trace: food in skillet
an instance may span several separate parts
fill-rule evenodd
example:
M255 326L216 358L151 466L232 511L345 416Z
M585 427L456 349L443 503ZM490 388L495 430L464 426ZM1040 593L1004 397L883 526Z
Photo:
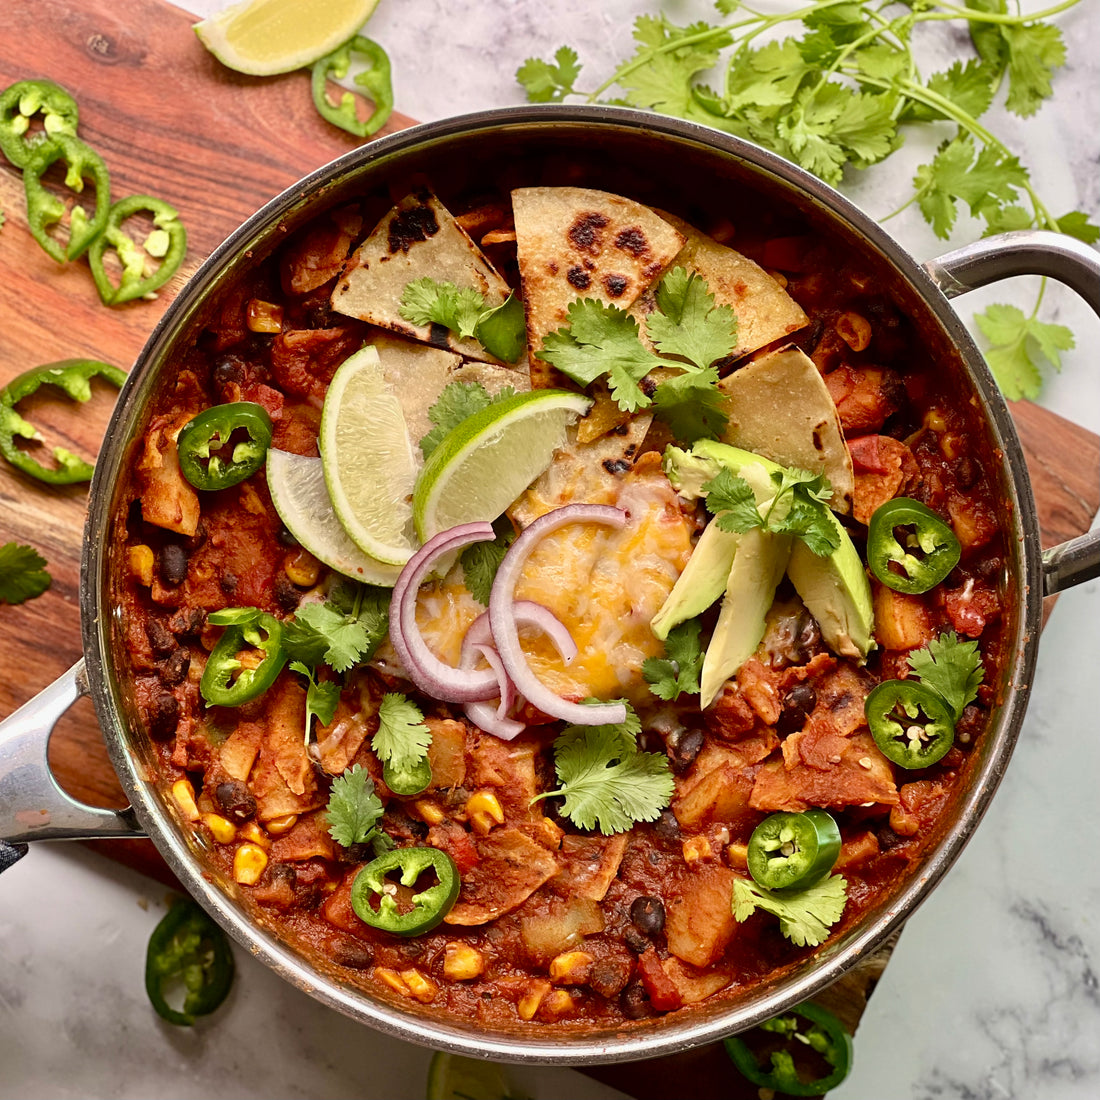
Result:
M225 295L158 400L133 466L129 511L115 538L127 569L122 601L133 692L176 806L214 865L283 935L365 987L498 1027L522 1021L614 1026L738 992L802 958L876 904L920 857L985 724L999 660L1003 542L969 415L906 321L838 243L770 221L738 227L716 224L709 235L674 214L586 188L536 186L462 202L413 191L382 216L346 206L315 220Z

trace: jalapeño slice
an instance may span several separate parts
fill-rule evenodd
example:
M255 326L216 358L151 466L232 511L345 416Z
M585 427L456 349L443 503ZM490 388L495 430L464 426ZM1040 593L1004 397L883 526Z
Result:
M961 558L961 546L950 526L933 511L916 500L900 497L886 502L875 511L869 524L867 548L869 567L880 582L896 591L906 594L923 594L945 579ZM900 542L897 535L899 527L907 532Z
M414 765L397 769L388 762L384 765L382 778L386 785L395 794L401 796L410 796L418 794L427 788L432 778L432 771L428 758L424 757Z
M757 884L769 890L805 889L817 883L830 872L840 852L841 838L836 821L824 810L815 808L804 812L783 812L772 814L754 829L749 842L747 859L749 872Z
M240 483L263 465L272 439L272 421L266 410L257 403L242 401L215 406L200 413L189 421L180 432L177 441L181 472L195 488L206 491L220 490ZM246 437L230 446L231 438L235 435Z
M351 892L351 905L357 916L370 926L395 935L412 936L429 931L440 923L453 906L460 890L460 878L456 865L447 853L433 847L411 847L392 850L368 864L356 875ZM404 888L414 887L423 874L434 872L435 883L411 895L409 911L401 912L395 899L398 884L387 879L389 873L400 871L399 884ZM379 899L376 908L371 901L376 895Z
M867 696L865 714L873 737L881 752L894 763L906 769L917 769L927 767L939 761L952 745L955 725L952 710L939 694L921 683L911 680L889 680L880 684Z

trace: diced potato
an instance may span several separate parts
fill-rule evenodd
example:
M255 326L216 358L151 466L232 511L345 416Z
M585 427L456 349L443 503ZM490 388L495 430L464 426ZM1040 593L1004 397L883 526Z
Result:
M734 871L715 861L695 865L695 869L681 878L666 901L666 933L669 951L682 960L698 967L707 967L723 954L735 932L736 926L731 907Z
M875 637L880 645L886 650L908 650L923 647L935 634L930 613L922 597L899 593L883 585L876 585L874 596Z

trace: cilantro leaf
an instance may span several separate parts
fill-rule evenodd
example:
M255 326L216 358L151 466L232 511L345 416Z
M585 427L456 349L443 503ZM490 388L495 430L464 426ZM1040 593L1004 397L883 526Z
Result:
M714 362L730 355L737 347L737 321L730 306L717 306L705 280L696 273L677 266L662 278L656 290L657 309L646 318L646 331L662 355L678 356L687 360L700 370L710 367Z
M406 284L398 310L404 319L417 326L440 324L464 338L473 337L479 319L485 308L485 301L481 294L473 288L458 288L455 284L448 282L440 283L426 276Z
M666 658L646 658L642 666L642 673L654 695L667 701L675 700L682 694L698 694L700 687L700 677L704 654L699 639L701 622L696 618L685 621L671 630L665 641Z
M964 62L958 59L945 71L932 74L927 81L927 88L947 99L977 120L990 107L995 89L994 70L980 59L972 58ZM948 117L940 109L916 100L907 100L901 115L902 121L933 121Z
M361 765L357 764L333 781L326 810L329 826L329 833L338 844L348 847L368 840L383 812L383 805L375 793L372 779Z
M509 547L514 540L515 534L505 519L506 530L498 531L497 536L493 541L475 543L466 548L460 558L466 586L472 597L484 606L488 605L491 589L498 569Z
M1007 109L1023 117L1033 115L1044 100L1052 94L1051 80L1054 69L1065 65L1066 52L1060 28L1050 23L1032 23L1020 25L1008 25L1001 27L1001 33L1007 46L1008 56L1007 68L1009 87L1005 105Z
M779 918L781 933L797 946L817 946L827 938L829 928L840 919L846 904L846 880L840 875L831 875L820 882L795 894L781 893L760 887L751 879L735 878L733 889L733 915L738 922L743 922L758 908Z
M380 725L372 740L372 748L383 764L388 764L396 771L411 770L425 758L432 739L431 731L424 721L423 713L404 694L390 692L384 695L379 706L378 714Z
M808 472L792 468L772 475L772 481L778 488L766 518L768 530L789 533L801 539L816 556L827 557L838 548L841 541L827 504L833 493L824 475L813 475ZM788 494L790 499L786 512L773 521L771 517L781 499Z
M1088 221L1088 215L1081 211L1072 211L1055 220L1060 232L1074 237L1088 244L1096 244L1100 237L1100 227Z
M322 726L332 722L340 696L340 685L332 680L317 680L316 670L298 660L289 663L290 669L306 677L309 683L306 696L305 729L304 740L308 747L312 730L312 719L315 715Z
M627 830L635 821L654 821L671 799L674 786L667 757L662 754L639 752L636 747L635 722L622 725L573 726L566 729L554 742L556 771L561 787L537 797L565 796L562 811L581 829L599 828L605 836Z
M428 411L428 417L434 426L419 442L424 457L428 458L449 432L467 418L492 404L493 399L481 383L451 382L445 387ZM509 387L509 397L513 391Z
M574 85L581 71L576 51L569 46L562 46L554 54L555 65L537 58L528 58L515 74L518 82L526 89L528 101L536 103L560 102L568 95L574 94Z
M567 309L568 326L546 335L539 356L580 384L587 385L606 374L614 398L622 410L630 412L649 405L650 401L637 383L652 369L662 364L659 358L648 351L640 341L637 322L622 309L591 299L577 299Z
M1040 365L1044 360L1059 370L1061 366L1061 352L1075 347L1074 335L1067 327L1039 321L1034 316L1028 317L1017 306L994 304L975 316L975 321L991 345L984 353L988 364L1006 398L1012 400L1037 397L1042 379Z
M385 590L350 583L356 592L349 607L341 607L337 601L338 595L325 603L311 603L300 606L293 619L283 624L283 645L291 659L310 666L326 663L337 672L343 672L368 659L386 635L388 627L388 604Z
M947 632L932 640L924 648L911 652L908 659L911 668L924 684L938 693L953 710L957 721L969 702L977 697L977 689L985 677L977 640L961 641L954 632Z
M18 604L40 595L50 586L52 578L45 568L46 560L30 546L9 542L0 547L0 602Z
M707 509L717 517L715 521L723 531L744 533L755 527L765 527L765 521L758 508L755 493L746 480L733 474L727 467L723 467L714 478L704 483L701 488L706 495L705 502Z
M727 412L728 399L717 387L718 375L714 367L705 370L666 378L659 383L653 397L654 408L657 416L667 424L677 439L690 443L702 438L719 439L729 420Z

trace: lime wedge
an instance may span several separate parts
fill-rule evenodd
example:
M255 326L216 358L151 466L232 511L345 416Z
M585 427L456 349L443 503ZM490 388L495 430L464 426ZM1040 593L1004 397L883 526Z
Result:
M289 531L307 551L330 568L364 583L392 588L400 572L400 566L383 563L365 553L350 539L335 513L328 492L320 459L306 457L272 448L268 451L266 469L268 486L276 511Z
M401 565L409 559L416 548L410 503L418 465L399 400L386 384L376 348L368 346L351 356L338 368L325 397L319 439L325 480L335 513L353 542L368 555L386 564Z
M519 1100L519 1095L511 1088L502 1066L496 1063L479 1060L447 1052L437 1052L433 1056L429 1067L425 1100Z
M580 394L557 390L538 390L519 394L484 408L455 426L431 454L417 480L413 497L413 515L417 533L423 542L442 531L462 523L495 520L548 466L555 451L566 442L566 429L588 410L592 400Z
M244 0L196 24L194 29L202 44L224 65L239 72L260 76L288 72L311 65L355 35L374 11L378 0L283 0Z

